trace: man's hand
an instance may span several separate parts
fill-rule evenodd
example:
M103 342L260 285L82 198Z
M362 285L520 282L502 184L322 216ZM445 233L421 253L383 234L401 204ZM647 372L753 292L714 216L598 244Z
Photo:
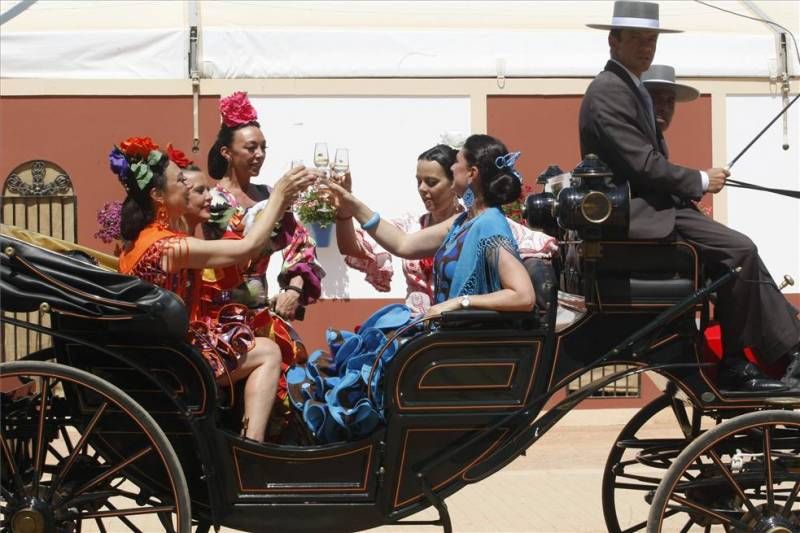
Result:
M721 168L711 168L706 170L709 180L707 192L715 194L721 191L725 185L727 177L729 177L730 173L727 169Z

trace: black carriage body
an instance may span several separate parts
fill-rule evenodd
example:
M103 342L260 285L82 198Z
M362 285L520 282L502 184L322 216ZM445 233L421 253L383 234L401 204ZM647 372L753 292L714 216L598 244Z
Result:
M565 330L555 333L557 283L551 265L541 260L528 265L537 289L537 311L520 315L465 310L446 316L437 328L415 336L400 348L385 376L386 426L364 440L320 446L291 446L254 443L226 428L228 393L220 394L208 365L175 331L173 296L162 301L166 292L127 276L102 271L9 237L1 236L3 309L30 312L44 303L51 314L54 349L38 356L86 370L123 389L156 419L178 455L190 489L195 518L251 531L324 529L334 531L354 531L401 520L503 467L524 451L574 404L567 402L540 416L541 409L553 394L633 334L652 324L663 310L699 289L699 258L671 243L594 243L582 268L587 280L588 313ZM701 368L694 303L690 303L681 314L647 337L648 342L607 357L603 364L622 363L644 368L656 368L705 409L739 409L760 404L752 399L724 398ZM669 277L661 282L639 283L625 261L647 248L668 246L686 265L661 270ZM123 456L131 452L126 445L126 428L109 425L99 433L109 453ZM91 398L71 398L76 416L90 418L95 407ZM136 473L154 491L162 490L158 480L148 479L146 463ZM603 263L603 245L620 259ZM159 320L170 322L172 327L158 327Z

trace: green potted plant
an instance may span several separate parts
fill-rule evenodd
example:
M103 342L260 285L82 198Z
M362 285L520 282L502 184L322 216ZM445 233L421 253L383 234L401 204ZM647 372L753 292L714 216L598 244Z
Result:
M310 232L318 247L326 247L330 245L330 239L333 225L335 218L335 211L326 195L317 188L312 187L300 196L296 204L296 209L299 219Z

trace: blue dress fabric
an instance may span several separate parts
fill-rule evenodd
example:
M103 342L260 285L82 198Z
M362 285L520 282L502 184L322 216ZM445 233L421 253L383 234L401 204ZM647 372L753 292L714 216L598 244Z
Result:
M310 355L306 364L290 368L286 375L291 403L302 415L304 422L319 443L355 440L366 437L384 422L383 384L384 370L393 358L402 342L419 331L413 328L387 346L388 339L395 331L408 325L414 318L411 310L403 304L391 304L378 310L363 323L357 332L329 329L326 336L328 351L318 350ZM490 293L501 288L498 266L499 253L502 248L519 257L515 240L501 210L490 207L473 219L467 219L467 213L459 215L434 258L435 303L462 295ZM381 357L375 366L375 359L382 351Z

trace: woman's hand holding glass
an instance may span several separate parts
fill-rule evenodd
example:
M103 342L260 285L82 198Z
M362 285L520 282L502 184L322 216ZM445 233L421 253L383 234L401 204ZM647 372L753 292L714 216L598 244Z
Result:
M358 201L356 197L350 192L352 184L350 172L346 172L343 176L327 181L323 187L329 191L331 200L336 212L336 218L341 220L353 217L355 212Z
M290 208L298 195L314 183L318 177L317 174L303 166L296 166L288 170L276 183L273 189L271 196L272 201L278 201L286 209Z

